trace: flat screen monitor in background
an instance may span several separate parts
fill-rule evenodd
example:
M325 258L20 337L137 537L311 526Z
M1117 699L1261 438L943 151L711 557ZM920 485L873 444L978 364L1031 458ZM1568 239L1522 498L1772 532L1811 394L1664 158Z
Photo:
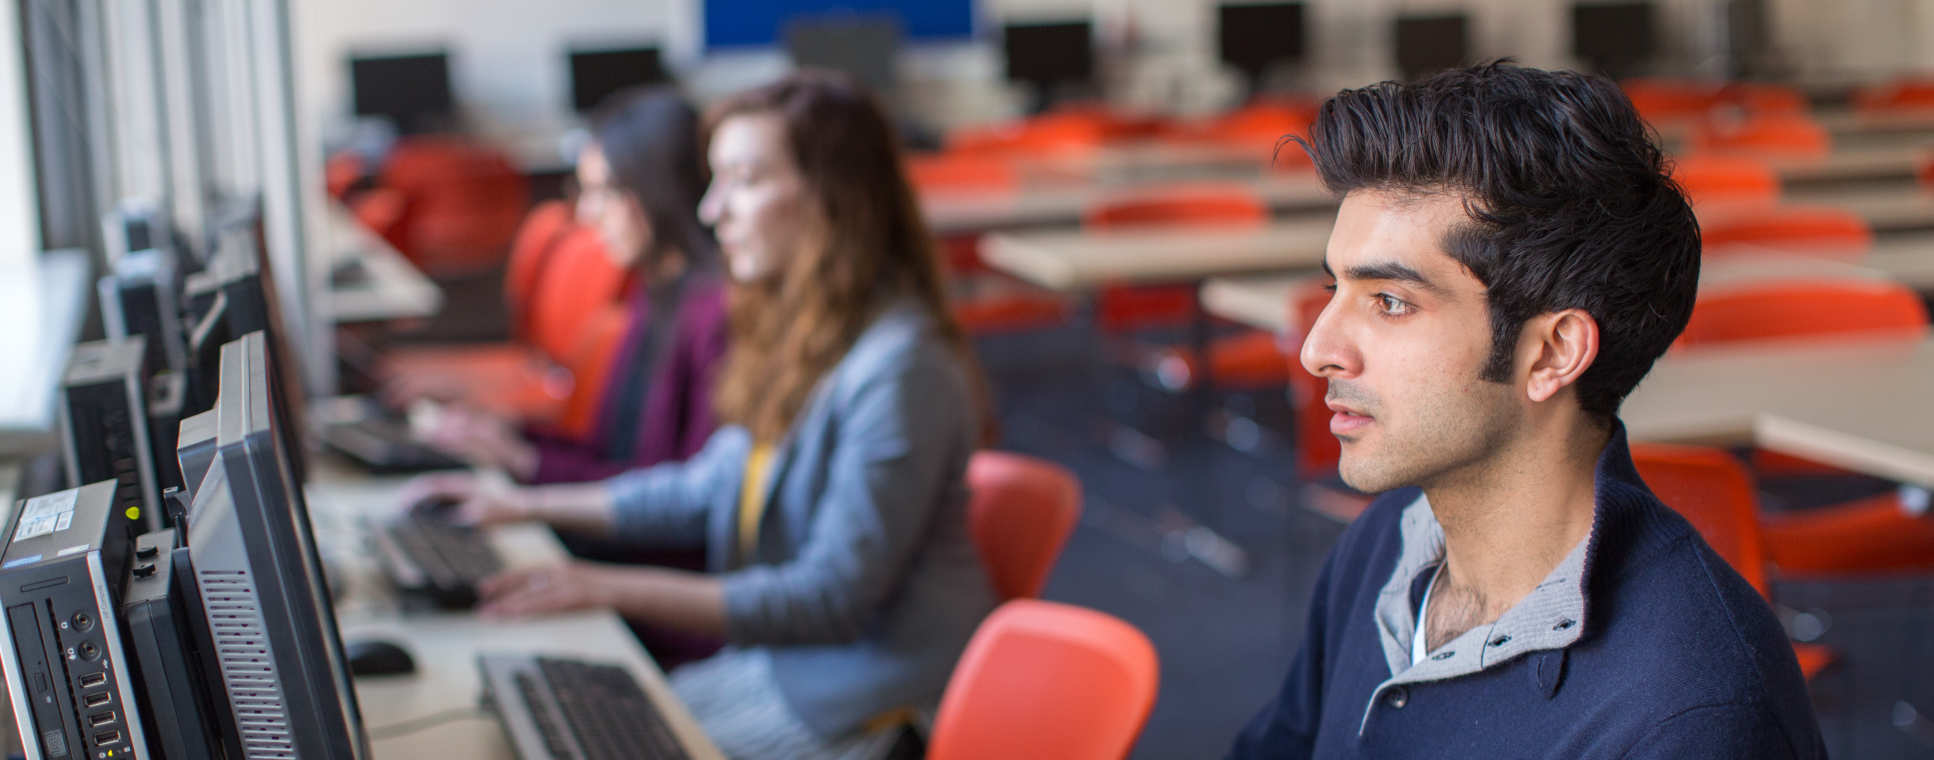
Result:
M1637 68L1652 59L1656 52L1656 38L1653 7L1651 2L1612 2L1608 3L1578 3L1571 7L1571 30L1573 37L1573 54L1596 72L1615 77L1629 76L1637 73Z
M1471 63L1468 16L1462 13L1398 16L1393 25L1396 63L1401 76L1406 81L1419 80L1443 70Z
M902 33L898 21L891 15L842 14L838 15L797 19L787 24L783 35L793 66L835 70L849 75L881 97L891 94L896 84L895 62L901 43Z
M455 112L447 53L440 51L405 55L352 55L349 60L355 115L388 119L402 135L444 131L452 125Z
M1305 55L1304 2L1273 2L1257 4L1222 3L1218 7L1218 48L1220 59L1244 75L1252 88L1260 88L1266 75L1277 66L1299 62Z
M189 409L206 408L216 398L221 346L247 333L265 332L274 373L277 415L284 422L278 429L290 438L285 445L298 478L306 476L304 394L300 373L280 309L280 300L272 267L261 242L259 216L237 215L212 232L215 249L207 270L190 280L186 290L188 303L187 344L190 375L186 396Z
M627 89L667 83L670 79L663 66L659 48L651 46L620 48L573 48L567 54L571 78L572 106L577 113L588 113L595 109L612 94Z
M1050 103L1056 87L1090 84L1094 78L1093 32L1091 23L1087 21L1008 24L1004 26L1002 40L1007 79L1036 86L1036 110L1040 110Z
M213 432L213 456L194 490L186 543L198 610L212 643L214 708L224 733L223 743L247 755L305 760L359 760L371 755L300 482L294 475L274 400L277 395L265 335L253 332L221 347L218 398L213 408L184 423L183 447L206 446L205 433Z

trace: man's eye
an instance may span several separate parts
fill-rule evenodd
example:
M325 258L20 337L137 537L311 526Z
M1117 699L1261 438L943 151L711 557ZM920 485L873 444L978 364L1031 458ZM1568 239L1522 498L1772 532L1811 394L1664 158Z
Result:
M1392 296L1385 294L1378 294L1376 298L1379 306L1385 315L1396 316L1407 314L1411 308L1409 304Z

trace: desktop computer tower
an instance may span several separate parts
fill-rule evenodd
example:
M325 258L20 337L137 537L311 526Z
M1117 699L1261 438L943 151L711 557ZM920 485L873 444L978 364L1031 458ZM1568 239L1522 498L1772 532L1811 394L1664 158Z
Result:
M97 286L104 327L109 338L126 338L137 335L145 336L148 341L143 363L143 377L150 377L162 371L180 372L186 363L186 345L181 323L181 309L178 302L182 284L171 257L159 249L130 251L114 263L114 272L100 279Z
M200 654L208 651L207 634L196 627L202 616L198 597L191 589L193 573L186 548L177 546L177 533L172 528L138 537L121 604L124 643L131 655L137 679L136 703L144 715L158 716L148 722L153 751L163 760L191 760L217 757L221 741L208 688L211 664ZM225 756L241 757L236 750Z
M108 479L118 482L115 497L117 521L124 527L126 540L160 527L160 489L148 427L149 415L141 365L146 339L135 335L127 339L81 343L75 347L62 385L58 416L68 487Z
M96 760L107 757L147 760L150 756L127 657L121 643L117 598L125 580L132 546L115 517L121 510L115 481L108 480L20 501L6 527L6 545L0 553L0 607L5 609L8 636L0 636L0 651L15 718L28 760Z

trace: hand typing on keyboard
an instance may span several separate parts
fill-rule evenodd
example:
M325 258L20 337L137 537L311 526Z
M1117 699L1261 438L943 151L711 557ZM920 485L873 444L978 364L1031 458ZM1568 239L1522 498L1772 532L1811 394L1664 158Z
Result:
M509 484L492 482L472 473L433 473L414 478L401 489L401 508L413 511L435 510L458 524L485 526L532 520L531 497L527 490Z
M518 569L502 572L479 583L477 589L479 600L478 613L486 617L524 617L612 606L615 578L608 568L584 561L570 561L552 566Z

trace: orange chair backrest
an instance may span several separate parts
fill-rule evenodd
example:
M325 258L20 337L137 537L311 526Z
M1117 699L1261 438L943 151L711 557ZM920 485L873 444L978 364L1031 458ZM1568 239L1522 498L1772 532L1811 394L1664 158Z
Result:
M1726 288L1699 296L1686 329L1674 343L1675 349L1747 340L1859 333L1921 335L1927 331L1928 315L1923 301L1911 288L1885 279L1849 280L1827 282L1778 280Z
M1755 491L1749 473L1738 460L1725 451L1713 448L1636 442L1630 446L1633 460L1642 479L1658 499L1688 519L1710 546L1764 596L1768 591L1765 551L1758 519Z
M1780 180L1774 169L1763 160L1742 156L1693 155L1677 159L1671 173L1693 204L1769 204L1777 201L1781 192Z
M916 189L922 192L954 192L967 191L980 192L1013 190L1017 185L1017 173L1011 161L997 154L944 152L946 153L909 156L907 163L910 178Z
M555 360L563 363L573 356L587 319L600 308L621 301L631 273L616 266L605 253L601 239L594 229L579 227L568 231L551 255L531 300L529 333L534 346Z
M1739 120L1708 121L1693 131L1691 144L1697 150L1735 152L1774 156L1813 157L1826 155L1832 147L1828 131L1817 122L1803 115L1793 114L1771 114L1746 117Z
M515 321L521 323L525 320L523 312L528 306L549 255L567 230L572 226L574 212L566 202L553 200L544 202L532 209L518 229L513 239L505 277L505 297Z
M1856 112L1873 114L1934 109L1934 81L1905 79L1893 83L1860 89L1853 94L1853 102Z
M597 416L611 379L612 366L631 319L630 311L621 304L612 303L596 309L582 319L582 326L575 336L575 343L558 362L572 377L570 391L554 424L562 434L588 440L596 432Z
M1144 634L1126 622L1094 610L1046 601L1022 599L1004 603L981 624L959 661L945 691L927 749L928 760L984 760L988 758L1053 758L1057 760L1121 760L1132 749L1155 702L1159 678L1157 652Z
M1792 87L1765 83L1735 83L1724 88L1722 96L1724 102L1738 107L1749 113L1766 114L1802 115L1810 112L1810 106L1804 94Z
M1855 212L1835 207L1796 206L1773 206L1744 213L1725 213L1700 220L1702 245L1706 252L1723 252L1729 246L1746 245L1792 252L1823 254L1856 259L1865 255L1873 247L1874 235L1868 222Z
M965 477L970 495L968 514L969 529L996 591L1004 599L1037 597L1075 525L1081 509L1081 484L1068 469L1044 460L1008 452L980 451L971 457Z
M1721 89L1707 83L1658 79L1630 79L1620 82L1620 86L1643 119L1654 124L1689 121L1703 117L1722 101Z
M1251 189L1239 187L1202 186L1183 186L1160 192L1105 202L1090 209L1082 220L1085 227L1101 229L1141 226L1202 224L1225 225L1261 225L1267 222L1269 212L1265 203Z
M1287 357L1293 365L1289 373L1298 469L1304 477L1321 477L1335 472L1340 458L1340 443L1329 430L1331 414L1326 405L1327 382L1309 373L1301 364L1300 347L1330 299L1330 294L1316 282L1310 282L1292 293L1286 307L1292 311L1293 335L1287 336L1286 342L1297 349Z
M361 180L366 171L366 163L360 154L353 151L343 150L330 155L325 161L324 172L326 190L331 197L341 200L345 198L352 187Z

